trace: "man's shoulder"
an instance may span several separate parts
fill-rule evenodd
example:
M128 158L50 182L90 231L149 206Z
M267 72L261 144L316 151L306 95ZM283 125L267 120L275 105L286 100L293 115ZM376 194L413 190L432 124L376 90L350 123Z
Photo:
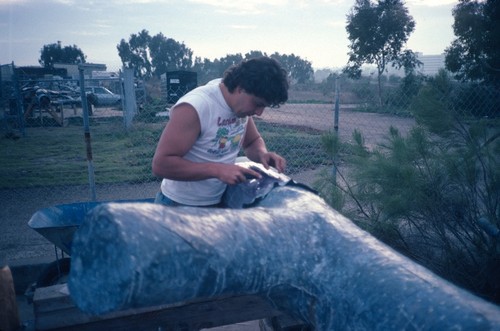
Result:
M210 82L191 91L179 99L178 103L182 102L192 104L196 109L203 108L210 108L213 106L219 107L224 105L222 94L219 85L216 80Z
M196 97L212 97L218 93L219 93L219 84L221 80L220 79L216 79L216 80L209 81L207 84L200 86L189 92L184 96L181 98Z

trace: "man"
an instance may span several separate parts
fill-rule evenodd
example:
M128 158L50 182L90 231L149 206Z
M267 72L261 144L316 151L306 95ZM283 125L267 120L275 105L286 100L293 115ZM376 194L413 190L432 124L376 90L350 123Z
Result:
M276 107L288 100L288 85L287 74L274 59L263 57L244 61L226 70L222 79L211 81L207 85L194 89L180 99L171 109L170 118L159 140L152 163L152 170L155 175L162 178L161 189L156 198L155 202L167 205L214 206L219 204L227 184L231 185L245 181L248 176L260 178L260 174L253 170L236 165L235 160L242 148L250 160L260 163L267 168L271 165L281 172L286 168L286 160L277 154L267 150L265 143L257 129L251 115L261 116L265 107Z

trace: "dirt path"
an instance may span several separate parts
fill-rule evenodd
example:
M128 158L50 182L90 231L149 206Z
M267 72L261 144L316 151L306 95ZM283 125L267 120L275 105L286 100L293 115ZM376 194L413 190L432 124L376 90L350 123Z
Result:
M384 136L388 133L391 126L397 128L402 134L406 134L416 124L413 119L384 114L359 112L353 111L347 106L343 106L339 111L338 130L340 137L346 140L350 140L355 129L363 133L368 146L372 146L378 143L382 142ZM277 109L266 110L261 118L266 121L283 124L292 125L305 126L324 131L334 130L334 106L331 104L287 104Z

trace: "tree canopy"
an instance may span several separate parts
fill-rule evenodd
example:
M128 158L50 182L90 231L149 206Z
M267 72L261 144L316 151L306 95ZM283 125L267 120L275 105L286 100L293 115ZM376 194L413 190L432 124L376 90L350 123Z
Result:
M292 53L291 55L281 54L274 52L270 57L275 59L289 72L290 78L298 83L304 83L313 80L314 75L314 71L312 68L311 62L304 60L297 56Z
M379 87L379 98L381 98L380 85L381 75L387 70L387 66L391 65L399 68L404 67L406 71L411 71L419 63L412 51L403 49L410 35L415 30L415 21L409 13L402 0L379 0L375 2L368 0L357 0L347 17L347 24L346 29L350 42L348 56L349 54L348 64L343 70L350 78L359 78L361 74L361 68L363 64L373 64L377 67Z
M144 29L137 34L131 34L128 42L123 38L117 46L119 55L124 66L130 68L134 68L136 77L147 78L154 76L159 76L169 70L184 70L192 68L192 51L182 43L166 37L161 33L151 37L148 31Z
M198 81L202 83L222 76L223 72L229 67L246 59L269 55L260 51L253 50L243 55L241 53L233 54L229 54L224 57L212 60L204 58L196 57L193 64L193 51L184 44L166 37L161 32L154 36L150 36L149 32L144 29L136 34L131 34L129 40L122 39L117 46L119 55L124 66L130 68L134 68L136 77L145 78L149 78L153 76L159 76L167 71L182 70L192 70L198 72ZM280 62L283 67L289 74L291 79L298 83L303 83L313 79L314 73L311 63L293 54L290 55L280 54L276 52L269 56Z
M472 0L460 0L453 10L454 22L453 27L456 38L452 43L445 51L445 58L446 68L453 73L459 79L463 80L482 81L486 80L494 85L500 85L500 1L496 0L488 0L484 1Z
M41 54L39 60L40 65L47 68L52 68L55 63L73 64L84 63L86 62L86 57L81 49L75 45L69 46L62 46L60 40L56 43L44 45L40 52Z
M313 80L314 74L311 63L293 54L289 55L281 54L276 52L270 55L264 52L253 50L243 55L241 53L233 54L229 54L224 57L212 60L206 59L196 58L193 68L198 74L199 82L206 82L212 79L222 77L225 70L231 66L239 63L244 60L263 56L267 56L276 59L288 73L289 77L293 82L302 83Z

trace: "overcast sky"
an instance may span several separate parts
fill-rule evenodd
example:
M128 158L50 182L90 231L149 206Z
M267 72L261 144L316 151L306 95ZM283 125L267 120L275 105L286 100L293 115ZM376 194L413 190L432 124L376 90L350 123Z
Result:
M122 38L128 41L131 34L146 29L151 36L161 32L167 37L183 43L192 50L195 56L212 60L229 54L244 53L255 50L268 53L294 54L311 62L314 69L343 67L347 63L348 39L345 30L346 16L354 4L353 0L183 0L0 0L0 65L13 62L18 66L37 65L42 46L60 41L63 46L76 45L85 53L88 62L107 64L109 70L118 70L121 64L116 47ZM416 23L416 28L407 45L411 50L429 55L441 54L454 38L452 27L453 22L452 9L458 2L454 0L407 0L406 4Z

